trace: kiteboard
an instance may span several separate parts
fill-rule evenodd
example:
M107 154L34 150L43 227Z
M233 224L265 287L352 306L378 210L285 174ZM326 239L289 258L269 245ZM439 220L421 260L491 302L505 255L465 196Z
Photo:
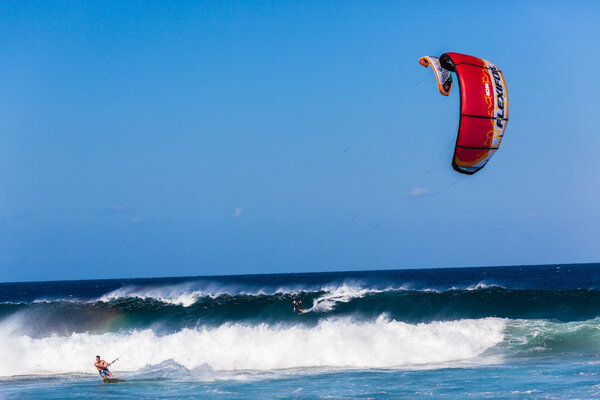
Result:
M125 382L125 380L117 378L104 378L103 381L103 383L118 383Z

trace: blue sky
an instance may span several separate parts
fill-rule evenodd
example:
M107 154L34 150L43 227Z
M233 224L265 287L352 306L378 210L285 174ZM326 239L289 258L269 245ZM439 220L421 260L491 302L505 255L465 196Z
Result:
M40 280L463 266L600 262L599 137L596 119L600 89L595 69L600 62L598 49L600 4L592 2L336 2L2 2L0 13L0 281ZM458 121L458 90L446 98L438 94L433 73L417 64L421 55L439 55L450 50L489 59L503 70L508 86L510 117L502 147L483 170L470 178L449 169Z

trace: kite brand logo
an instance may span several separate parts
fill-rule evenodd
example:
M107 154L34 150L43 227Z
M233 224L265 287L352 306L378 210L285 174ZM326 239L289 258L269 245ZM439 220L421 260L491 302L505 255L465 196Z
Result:
M490 96L491 95L489 83L486 82L485 85L485 90L486 96Z
M505 111L504 108L504 90L500 73L496 67L494 65L490 68L494 80L494 84L496 92L496 101L497 105L496 118L496 125L502 129L504 126Z

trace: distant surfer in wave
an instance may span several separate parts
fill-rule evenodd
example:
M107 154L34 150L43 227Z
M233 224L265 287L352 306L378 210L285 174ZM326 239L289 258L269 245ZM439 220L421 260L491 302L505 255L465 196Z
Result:
M104 359L103 361L99 355L96 356L96 361L94 364L95 368L96 367L99 372L100 376L104 379L111 378L113 377L112 373L108 370L108 367L113 363L107 363Z
M294 307L294 311L295 313L297 309L300 314L301 314L305 312L303 309L302 304L302 300L297 300L299 301L294 300L293 303Z

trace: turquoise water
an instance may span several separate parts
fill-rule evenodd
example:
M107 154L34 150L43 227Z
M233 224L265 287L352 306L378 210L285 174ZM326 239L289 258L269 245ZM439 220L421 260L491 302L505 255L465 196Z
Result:
M594 265L386 271L339 273L235 276L0 284L0 398L68 399L97 397L108 398L297 399L478 398L600 398L600 318L600 266ZM97 353L108 361L120 357L110 370L125 383L102 384L92 364ZM294 312L292 300L302 300L305 314Z
M546 359L542 360L525 360L518 362L493 365L416 370L322 371L317 372L299 371L282 371L277 374L241 374L235 377L207 378L140 378L123 374L127 382L116 384L102 384L95 377L75 375L51 377L27 377L1 382L0 395L4 398L73 399L96 397L113 399L140 398L237 399L241 398L258 399L387 399L410 398L487 398L491 399L512 398L542 398L581 399L598 398L600 394L600 383L598 375L598 363L594 360L583 361Z

